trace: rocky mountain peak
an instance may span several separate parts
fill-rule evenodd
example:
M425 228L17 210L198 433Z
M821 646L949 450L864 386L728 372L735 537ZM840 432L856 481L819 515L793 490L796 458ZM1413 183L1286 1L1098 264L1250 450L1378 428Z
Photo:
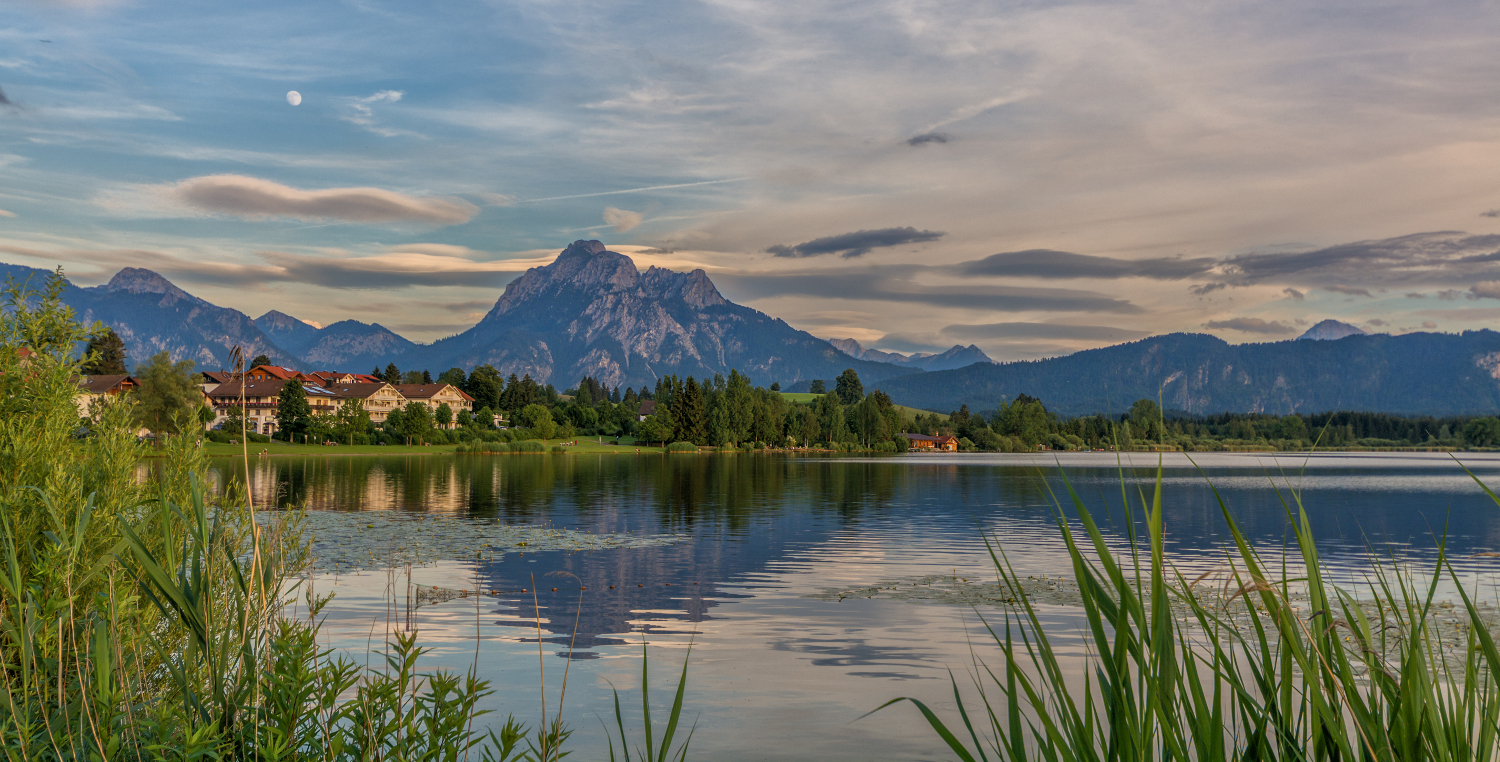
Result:
M156 272L142 268L127 267L121 270L106 284L105 289L110 292L122 292L138 294L161 294L182 299L193 299L190 295Z
M307 326L304 322L292 316L277 310L271 310L255 319L255 323L264 330L269 328L283 331L296 329L301 326Z

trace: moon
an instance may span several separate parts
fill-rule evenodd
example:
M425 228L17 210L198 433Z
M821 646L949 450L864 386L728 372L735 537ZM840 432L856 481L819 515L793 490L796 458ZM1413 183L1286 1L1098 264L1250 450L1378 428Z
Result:
M288 92L286 95L286 99L289 104L293 106L298 106L302 101L302 95L297 91L293 90Z

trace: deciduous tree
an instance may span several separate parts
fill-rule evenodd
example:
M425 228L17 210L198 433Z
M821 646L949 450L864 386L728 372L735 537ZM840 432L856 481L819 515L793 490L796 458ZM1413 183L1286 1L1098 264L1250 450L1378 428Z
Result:
M194 361L186 360L173 363L168 352L162 351L138 366L134 375L139 384L135 393L137 402L136 417L141 426L157 433L180 433L183 426L190 426L196 422L197 410L203 403L203 396L194 372Z

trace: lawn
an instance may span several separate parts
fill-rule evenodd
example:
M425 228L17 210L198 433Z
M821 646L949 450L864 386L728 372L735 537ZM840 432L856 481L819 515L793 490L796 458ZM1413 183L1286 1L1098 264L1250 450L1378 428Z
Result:
M779 392L789 402L804 404L810 404L823 395L810 393L799 393ZM895 405L905 418L913 418L919 414L935 414L930 411L899 405ZM935 413L942 419L946 420L948 415L940 413Z

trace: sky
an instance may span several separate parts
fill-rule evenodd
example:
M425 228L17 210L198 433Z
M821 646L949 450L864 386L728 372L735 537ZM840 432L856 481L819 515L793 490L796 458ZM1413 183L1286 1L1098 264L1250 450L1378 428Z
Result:
M201 298L257 316L274 308L319 326L353 317L425 342L465 330L493 304L505 283L579 239L598 239L644 266L707 270L724 295L817 335L907 353L975 343L999 361L1051 356L1173 331L1209 332L1232 342L1287 340L1326 317L1389 333L1500 328L1500 17L1489 3L1106 2L657 0L653 2L150 2L146 0L18 1L0 19L0 262L62 268L79 285L101 284L123 266L149 267Z

